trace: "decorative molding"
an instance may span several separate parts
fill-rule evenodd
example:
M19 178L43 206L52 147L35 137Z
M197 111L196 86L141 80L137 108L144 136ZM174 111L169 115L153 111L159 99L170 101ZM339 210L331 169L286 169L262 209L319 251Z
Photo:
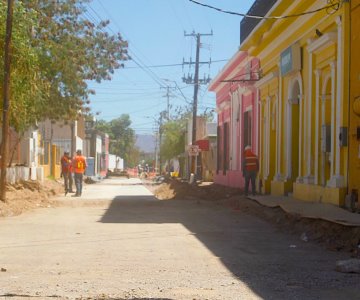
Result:
M322 70L318 69L316 69L315 71L314 69L314 74L316 77L320 77L322 73Z
M277 47L285 42L289 45L290 44L296 41L288 42L294 37L294 32L313 17L311 14L303 17L299 18L291 24L290 28L284 31L279 34L277 39L270 42L267 48L256 56L262 61L266 56L271 54ZM320 8L322 4L320 1L314 1L314 5L308 8L314 10ZM297 40L302 40L305 36L309 35L309 31L305 31L302 35L296 36ZM329 17L327 15L323 18L319 19L317 24L315 26L324 22L324 20ZM297 1L293 1L293 5L297 5ZM263 20L258 24L262 23L267 20ZM245 46L246 39L243 43ZM278 4L282 1L277 1ZM249 53L253 53L250 50ZM255 30L252 32L255 33Z
M309 53L315 53L319 51L325 47L329 45L334 44L337 42L337 32L330 32L326 33L322 36L309 44L308 43L307 49Z
M255 87L258 88L269 82L271 80L278 77L279 72L277 71L273 71L275 72L271 72L266 75L261 79L254 84Z

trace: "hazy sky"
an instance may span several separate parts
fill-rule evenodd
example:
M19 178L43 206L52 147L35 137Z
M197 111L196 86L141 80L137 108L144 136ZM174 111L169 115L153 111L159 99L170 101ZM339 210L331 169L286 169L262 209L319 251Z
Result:
M226 63L235 53L239 46L240 25L241 17L221 13L192 3L188 0L93 0L88 6L87 18L97 23L101 19L110 19L110 32L120 32L129 43L129 51L134 60L125 62L125 68L117 71L111 81L98 84L90 83L91 88L96 89L96 95L91 97L91 105L93 112L100 112L98 119L112 120L124 113L129 114L132 121L132 126L137 133L151 133L155 130L154 119L158 118L159 112L167 108L166 86L179 87L174 90L170 89L171 94L170 101L172 108L170 113L174 112L174 108L178 106L185 106L187 102L191 104L193 97L193 85L187 85L182 80L183 75L194 74L194 68L187 65L182 66L183 59L188 62L190 58L195 62L196 41L194 37L185 37L183 32L209 33L213 30L213 36L205 36L201 38L202 46L200 53L200 61L214 61L211 65L202 65L199 74L201 79L204 75L214 78ZM201 0L201 2L228 10L246 13L254 0ZM213 93L207 92L207 86L202 84L199 94L199 111L215 108L215 97ZM176 65L164 67L162 65Z

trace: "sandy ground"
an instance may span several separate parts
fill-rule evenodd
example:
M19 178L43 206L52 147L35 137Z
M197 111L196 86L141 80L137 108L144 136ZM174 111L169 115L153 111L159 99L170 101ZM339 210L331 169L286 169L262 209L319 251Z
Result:
M82 199L60 196L53 200L55 206L40 208L16 217L0 219L0 267L6 271L0 272L0 299L139 299L231 299L359 299L359 275L339 273L335 271L336 260L349 258L349 253L325 250L321 245L303 241L299 235L288 233L249 213L232 207L233 201L230 194L225 202L190 197L168 200L158 200L137 180L110 179L98 184L86 185Z

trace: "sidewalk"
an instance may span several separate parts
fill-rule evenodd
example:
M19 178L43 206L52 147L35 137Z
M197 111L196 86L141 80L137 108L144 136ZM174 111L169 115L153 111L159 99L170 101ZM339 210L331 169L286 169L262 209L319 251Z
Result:
M248 198L256 201L264 206L275 208L273 207L279 207L283 209L287 213L300 215L302 217L306 218L321 219L335 223L347 226L360 226L360 213L352 213L346 210L331 204L309 202L297 200L291 197L285 196L275 196L266 195L262 196L249 196Z

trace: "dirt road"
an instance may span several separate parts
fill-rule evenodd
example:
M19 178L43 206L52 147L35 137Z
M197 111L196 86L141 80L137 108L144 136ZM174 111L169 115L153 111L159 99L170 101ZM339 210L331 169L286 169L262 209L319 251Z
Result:
M303 241L298 237L278 232L273 226L252 216L212 203L194 200L159 201L136 179L110 179L98 184L86 186L82 198L59 197L57 207L44 208L15 217L0 219L0 271L0 299L23 299L29 297L40 299L56 298L63 299L357 299L360 292L359 275L338 273L334 271L336 260L349 258L347 254L327 251L319 246Z

